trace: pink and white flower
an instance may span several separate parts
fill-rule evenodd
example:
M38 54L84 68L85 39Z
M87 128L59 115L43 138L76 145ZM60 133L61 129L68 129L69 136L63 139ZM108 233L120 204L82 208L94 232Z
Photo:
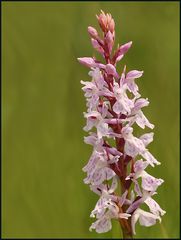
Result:
M95 187L94 189L95 193L98 188L102 194L99 193L100 197L93 211L92 211L90 216L94 218L96 215L97 220L91 225L90 230L94 229L99 233L106 232L110 230L112 228L111 219L117 219L121 218L128 219L131 215L127 213L121 213L120 214L118 204L117 206L116 201L118 201L117 197L111 194L115 191L115 190L117 186L117 181L115 177L114 178L111 186L109 190L105 185L100 185Z
M94 57L88 57L78 58L79 62L90 69L89 74L91 81L81 81L82 87L86 100L87 112L83 114L86 119L86 125L83 129L90 134L84 138L84 142L93 146L93 152L87 164L83 167L83 171L88 175L83 181L89 185L91 190L99 196L97 203L90 216L97 219L91 224L90 231L94 228L97 233L103 233L112 229L112 219L119 220L123 230L131 237L135 232L135 225L138 220L141 226L151 226L155 224L158 219L161 223L161 217L166 213L153 198L158 188L164 181L160 178L155 178L146 172L146 168L150 165L153 167L160 164L156 159L149 151L147 147L153 140L154 133L146 133L138 137L133 134L135 124L142 129L149 128L153 130L154 126L145 116L142 109L150 104L147 98L142 98L139 92L139 88L136 82L138 78L142 77L144 71L132 70L126 73L126 65L121 73L117 70L116 65L125 55L132 45L132 41L117 47L112 55L113 46L115 41L115 23L111 15L101 11L101 15L97 16L98 22L103 33L103 38L101 38L97 30L89 25L88 32L91 38L91 42L93 46L103 57L105 61L102 63ZM116 192L118 179L121 184L121 196ZM147 212L141 209L142 204L146 204L151 212ZM131 217L131 223L126 220ZM133 185L132 190L129 188ZM122 226L123 222L127 223ZM140 156L143 158L138 160ZM141 184L138 180L141 179Z
M123 113L121 114L126 114L126 115L131 113L131 109L134 107L134 103L132 99L129 99L126 93L127 87L126 85L121 85L121 86L116 82L115 81L113 89L114 95L116 99L116 101L113 107L114 112L118 114Z
M135 229L135 225L138 220L139 220L140 225L148 227L153 225L157 222L155 221L158 220L161 222L161 218L159 216L152 214L154 213L147 212L139 208L137 209L136 209L131 218L131 224L133 232L133 234L136 234Z

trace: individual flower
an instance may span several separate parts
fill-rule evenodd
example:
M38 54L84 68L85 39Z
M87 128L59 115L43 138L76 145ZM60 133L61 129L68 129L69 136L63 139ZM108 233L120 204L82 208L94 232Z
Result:
M126 93L127 87L128 86L124 85L121 86L116 82L115 81L113 89L114 95L116 99L116 101L114 105L113 106L113 111L118 114L123 113L121 114L126 114L126 115L131 113L131 109L134 107L134 103L133 100L129 99Z
M109 180L115 176L116 174L109 166L110 163L115 163L118 161L119 157L120 156L110 156L110 160L108 160L106 155L107 155L105 150L102 151L104 152L97 152L95 149L94 151L90 158L88 163L83 169L83 171L87 172L87 176L84 180L84 181L86 184L90 183L93 185L97 185L101 184L104 180Z
M157 222L155 221L158 220L161 222L161 218L159 216L152 214L154 213L147 212L139 208L137 208L133 214L131 220L131 224L133 232L133 234L136 234L135 229L135 225L138 220L139 220L140 225L148 227L153 225Z
M111 185L110 189L107 189L107 186L103 185L104 184L97 186L92 190L96 192L97 188L99 191L100 198L97 203L93 211L92 211L90 216L94 218L95 217L98 219L91 225L90 230L94 229L99 233L107 232L108 231L112 228L111 219L128 219L131 215L127 213L121 213L119 212L119 208L116 202L118 202L118 197L112 194L115 190L117 186L117 182L116 178L114 178ZM120 208L122 205L121 203Z

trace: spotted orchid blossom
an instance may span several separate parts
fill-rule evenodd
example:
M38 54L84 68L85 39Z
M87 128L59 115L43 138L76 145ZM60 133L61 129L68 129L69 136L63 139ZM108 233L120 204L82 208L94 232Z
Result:
M125 114L129 114L131 113L131 109L134 107L134 103L133 100L129 99L126 93L127 87L126 89L126 85L123 85L121 86L116 82L115 81L113 89L114 95L116 99L116 101L114 105L113 106L113 111L117 114L121 114L119 113Z
M133 133L133 128L128 126L123 127L122 130L122 135L125 141L124 149L126 154L132 157L136 157L138 154L145 158L150 165L154 167L154 164L158 165L160 164L153 156L145 147L146 146L152 141L152 136L153 133L145 134L139 138L133 136L132 131ZM148 139L150 137L151 139ZM146 138L148 138L147 139L143 139Z
M110 231L112 227L112 220L117 220L120 224L123 234L123 238L129 238L136 234L135 227L138 221L140 225L148 227L156 224L157 220L161 221L161 217L166 213L153 198L158 188L164 181L160 178L156 178L150 175L146 170L146 168L160 165L160 162L152 155L148 149L148 145L152 142L154 136L153 132L145 133L140 136L134 135L135 125L143 130L148 128L153 130L154 126L143 113L143 108L149 105L148 98L141 97L137 83L143 74L142 70L127 70L126 66L122 66L122 72L118 71L116 67L132 46L132 41L125 43L113 50L115 39L115 22L111 15L102 11L97 17L103 36L93 27L89 26L88 30L93 48L104 58L104 62L101 62L94 57L87 57L77 58L80 63L89 68L90 81L81 81L82 87L86 101L87 111L83 113L87 123L83 129L89 134L84 137L84 142L92 146L93 151L87 164L82 169L87 175L83 183L90 185L90 190L94 192L99 198L89 217L96 218L88 230L92 231L93 229L98 233L102 233ZM147 206L150 212L145 211L141 209L143 203ZM120 182L121 192L117 191L118 185L118 181Z
M94 218L96 215L97 220L91 225L90 230L91 231L95 228L98 233L105 232L109 231L112 228L111 219L128 219L131 215L127 213L121 213L120 214L118 205L116 204L119 200L119 197L112 195L112 194L115 190L117 186L117 180L114 176L111 187L108 190L108 186L104 185L104 184L96 186L93 190L94 191L98 191L98 188L101 193L100 198L97 203L93 211L92 211L90 216ZM123 203L119 205L121 207Z
M109 166L109 165L117 162L120 156L118 155L114 156L109 154L109 159L107 159L106 152L105 150L101 152L94 150L93 154L92 154L88 163L83 169L83 171L87 172L88 177L84 179L85 184L92 183L92 185L97 185L101 184L104 180L109 180L113 178L116 174Z
M161 223L161 218L158 216L154 214L143 210L139 208L137 208L135 212L133 214L131 219L131 223L133 234L136 234L135 227L136 222L139 220L140 225L148 227L153 225L156 224L156 220L159 220Z

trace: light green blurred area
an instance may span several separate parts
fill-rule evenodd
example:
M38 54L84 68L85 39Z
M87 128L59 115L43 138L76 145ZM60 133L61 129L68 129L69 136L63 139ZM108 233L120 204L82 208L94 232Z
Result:
M4 238L49 238L74 237L91 238L112 237L119 238L121 233L118 222L113 222L113 230L105 234L90 233L88 229L93 219L88 218L98 198L83 182L85 175L82 171L82 167L86 164L91 153L91 147L84 144L83 139L84 133L82 129L85 123L82 112L86 110L84 97L81 88L80 80L91 80L87 75L88 70L79 64L75 58L94 54L87 32L87 26L91 25L98 27L95 16L101 9L112 14L116 23L116 43L125 43L132 40L133 46L119 65L119 71L126 64L128 70L135 69L144 70L144 76L138 82L142 97L149 97L150 105L143 111L149 119L155 126L155 139L149 148L152 153L163 164L147 171L157 177L162 177L166 181L158 190L158 194L155 198L167 212L163 218L162 223L148 228L136 225L137 238L179 238L179 232L179 69L179 3L175 2L46 2L2 2L2 9L2 108L3 139L2 151L2 229Z

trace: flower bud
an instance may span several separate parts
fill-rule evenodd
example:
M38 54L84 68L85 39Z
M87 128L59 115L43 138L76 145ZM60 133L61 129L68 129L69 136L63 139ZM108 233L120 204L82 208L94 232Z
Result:
M88 67L94 67L95 66L95 62L93 58L89 57L81 57L83 58L78 58L78 61L82 64Z
M119 75L116 71L115 67L111 64L107 64L105 69L108 75L112 75L117 78L119 78Z
M103 32L107 33L105 32L111 31L111 33L114 33L115 25L114 21L111 15L112 14L105 14L101 9L101 14L98 16L97 17L98 21L100 26L103 31Z
M131 46L132 45L132 41L129 42L119 47L116 52L114 56L115 62L117 62L121 60L127 52Z
M97 40L96 40L92 38L91 41L92 45L99 53L104 54L104 50L100 45Z
M127 52L131 46L132 45L132 41L129 42L121 46L118 51L119 55L123 55L122 54L124 55L126 52L127 54Z
M105 41L107 45L109 51L109 55L111 52L113 47L114 41L114 39L113 35L109 30L107 34L106 33Z
M111 15L110 13L108 19L107 17L107 21L109 32L110 30L113 34L114 33L115 25L114 18L113 20ZM108 14L107 13L107 15L108 15Z
M107 18L104 12L101 10L101 14L98 16L97 17L98 21L100 26L104 33L105 31L106 33L107 25Z
M92 38L96 39L98 37L98 33L96 29L90 26L88 28L88 32Z

